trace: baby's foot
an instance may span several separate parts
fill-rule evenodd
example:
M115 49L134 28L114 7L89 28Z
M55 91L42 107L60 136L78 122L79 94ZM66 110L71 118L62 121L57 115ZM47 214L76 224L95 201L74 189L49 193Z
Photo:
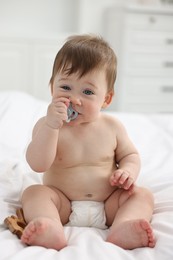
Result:
M67 246L67 244L63 231L63 229L56 220L54 220L47 218L37 218L30 222L26 227L23 232L21 239L22 242L29 245L43 246L44 247L59 250L66 246Z
M115 244L125 249L133 249L141 247L151 247L151 248L155 246L155 240L154 236L153 231L150 224L145 220L142 219L138 220L133 220L122 223L117 227L115 229L113 226L108 237L107 241Z

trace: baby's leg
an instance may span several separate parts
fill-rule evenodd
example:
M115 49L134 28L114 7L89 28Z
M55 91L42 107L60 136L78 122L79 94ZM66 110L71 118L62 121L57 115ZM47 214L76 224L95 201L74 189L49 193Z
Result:
M41 246L54 249L59 250L68 245L64 233L63 229L63 225L68 222L69 217L71 209L70 203L68 199L59 191L55 189L42 185L33 185L26 189L23 194L22 199L22 206L24 213L25 219L28 224L24 230L21 240L25 243L29 245L34 245Z
M108 225L112 225L108 234L107 241L115 244L125 249L132 249L142 247L155 247L155 240L152 228L151 229L150 221L152 216L153 210L153 197L151 193L147 190L143 188L139 188L135 187L132 196L129 195L128 191L123 191L121 190L115 191L113 195L109 198L105 204L105 208L108 222ZM114 212L111 211L114 207Z

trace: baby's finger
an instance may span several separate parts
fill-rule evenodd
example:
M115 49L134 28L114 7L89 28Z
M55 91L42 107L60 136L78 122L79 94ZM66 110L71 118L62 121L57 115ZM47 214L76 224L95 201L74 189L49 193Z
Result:
M58 97L60 98L55 97L57 98L52 98L52 103L56 104L54 105L61 103L59 102L64 103L68 108L70 101L68 98L64 97Z
M123 187L125 190L129 190L133 184L134 182L132 178L130 177L129 177L124 184Z
M113 186L117 184L117 180L116 182L115 178L113 174L110 178L110 184Z
M129 174L125 172L123 172L120 177L119 179L119 183L122 185L123 184L128 180L129 176Z
M114 182L117 182L115 183L119 182L120 179L123 173L123 171L121 170L116 170L114 173L113 178L114 176Z

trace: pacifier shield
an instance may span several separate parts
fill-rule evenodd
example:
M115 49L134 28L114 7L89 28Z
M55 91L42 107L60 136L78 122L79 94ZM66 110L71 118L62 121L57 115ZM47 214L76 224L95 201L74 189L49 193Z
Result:
M72 108L72 104L70 103L69 107L67 109L67 113L68 117L67 122L69 122L75 119L76 119L77 115L78 117L78 112L76 111Z

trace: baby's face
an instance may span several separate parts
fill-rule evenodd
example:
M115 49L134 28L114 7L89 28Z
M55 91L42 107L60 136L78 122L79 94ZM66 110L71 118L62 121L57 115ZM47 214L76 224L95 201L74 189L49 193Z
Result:
M55 78L53 85L53 97L65 97L69 99L74 110L78 112L78 115L76 119L70 122L70 124L89 122L96 120L99 115L101 108L106 106L107 97L111 94L107 94L107 85L105 71L103 70L96 70L88 73L80 78L77 73L69 75L62 72L58 73Z

